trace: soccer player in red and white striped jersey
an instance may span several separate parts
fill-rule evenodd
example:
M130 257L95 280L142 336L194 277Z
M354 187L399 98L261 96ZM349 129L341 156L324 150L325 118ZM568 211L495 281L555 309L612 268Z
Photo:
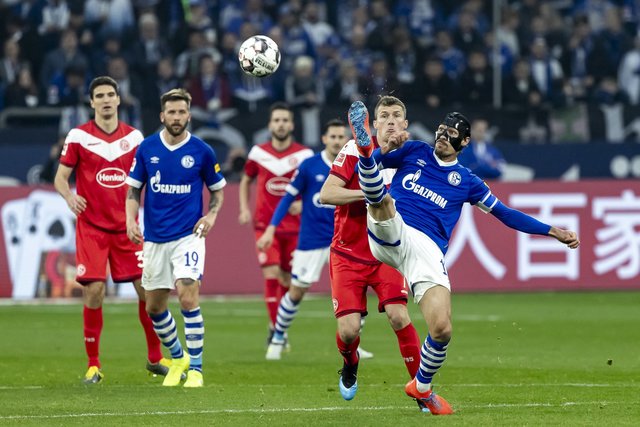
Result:
M256 206L253 219L256 241L260 238L269 224L272 216L280 200L286 193L285 189L299 165L314 154L312 150L294 141L292 134L294 127L293 113L286 103L274 103L270 110L270 118L268 126L271 133L271 141L252 147L249 153L244 173L239 186L240 224L248 224L252 219L249 203L250 186L253 181L257 181L256 190ZM264 250L256 250L265 282L265 300L269 317L270 341L276 321L278 307L282 296L287 292L291 282L291 269L292 255L296 247L300 222L299 214L301 202L297 200L292 206L294 215L291 208L276 230L274 241L270 247Z
M120 98L116 81L106 76L94 78L89 87L91 107L96 111L94 119L70 131L66 138L54 182L55 188L66 201L72 212L77 216L76 237L76 248L77 280L83 287L84 312L83 317L85 346L88 358L88 368L83 381L88 384L99 383L103 377L99 355L99 345L103 322L102 308L108 266L113 282L133 282L139 298L138 314L145 333L148 350L147 368L151 373L165 375L170 362L162 357L160 342L145 309L144 291L141 287L142 270L139 265L142 245L133 244L127 237L124 205L127 189L125 181L136 151L144 136L140 131L118 120L118 109ZM69 180L74 170L76 175L76 193L71 190Z

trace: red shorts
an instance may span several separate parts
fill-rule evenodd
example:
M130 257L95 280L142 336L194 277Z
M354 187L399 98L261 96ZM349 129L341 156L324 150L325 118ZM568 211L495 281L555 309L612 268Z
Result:
M278 265L284 272L291 272L293 253L297 246L298 238L298 234L280 234L276 233L272 245L265 251L256 250L260 266L263 267L274 265ZM255 230L255 237L256 241L261 237L265 230Z
M126 232L109 233L99 229L83 221L78 221L76 227L76 249L77 281L82 284L100 281L105 282L107 275L107 262L108 262L111 276L114 282L127 282L142 278L142 269L138 266L141 262L142 246L131 242L128 238Z
M330 257L330 271L331 285L334 313L336 318L353 313L361 313L364 317L367 313L367 302L366 297L367 287L371 286L378 298L378 311L383 313L385 305L392 303L407 304L408 290L403 277L397 270L383 263L372 265L356 262L331 252Z

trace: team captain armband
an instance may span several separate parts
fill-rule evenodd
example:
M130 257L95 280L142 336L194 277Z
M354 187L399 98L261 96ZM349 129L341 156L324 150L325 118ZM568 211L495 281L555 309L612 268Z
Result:
M485 213L490 213L499 201L500 200L496 197L489 191L481 200L476 203L476 206L480 209Z

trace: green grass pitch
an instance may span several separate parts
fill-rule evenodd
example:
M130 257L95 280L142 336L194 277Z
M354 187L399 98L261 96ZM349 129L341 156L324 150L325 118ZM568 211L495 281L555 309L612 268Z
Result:
M101 359L106 380L100 385L88 387L80 383L86 367L82 335L81 305L0 305L0 425L98 425L102 426L215 425L241 426L314 425L375 426L462 425L469 426L640 425L640 292L603 293L471 294L453 296L454 334L447 361L435 379L435 389L451 403L457 414L445 418L419 413L416 404L404 395L403 386L408 378L397 347L397 342L383 314L370 313L362 337L362 346L375 354L375 358L360 362L358 395L348 403L339 396L337 370L343 365L335 346L335 325L329 297L319 295L305 300L289 334L293 349L279 361L265 362L266 311L260 299L209 299L201 302L206 326L204 362L204 389L163 388L160 379L148 376L144 370L146 351L135 302L106 302ZM427 330L413 302L409 310L423 340ZM182 318L176 318L183 337ZM370 298L370 308L375 311L374 296ZM179 313L173 301L172 313Z

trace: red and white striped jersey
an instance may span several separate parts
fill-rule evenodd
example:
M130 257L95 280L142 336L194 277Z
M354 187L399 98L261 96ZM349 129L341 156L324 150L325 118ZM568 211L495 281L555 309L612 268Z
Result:
M117 232L126 231L125 203L127 188L125 181L132 164L136 151L144 137L140 131L120 121L114 132L107 134L92 120L68 132L59 162L64 165L75 169L77 194L87 199L87 209L79 215L78 220L83 220L98 228L111 232Z
M290 182L294 173L302 161L310 157L314 154L312 150L298 143L294 142L283 151L277 151L270 141L262 144L253 146L248 155L248 159L245 168L245 173L252 178L257 178L256 208L254 214L254 226L256 230L264 230L269 224L272 216L280 200L286 193L285 188ZM293 216L288 213L277 228L277 232L286 233L297 233L299 229L300 215Z

